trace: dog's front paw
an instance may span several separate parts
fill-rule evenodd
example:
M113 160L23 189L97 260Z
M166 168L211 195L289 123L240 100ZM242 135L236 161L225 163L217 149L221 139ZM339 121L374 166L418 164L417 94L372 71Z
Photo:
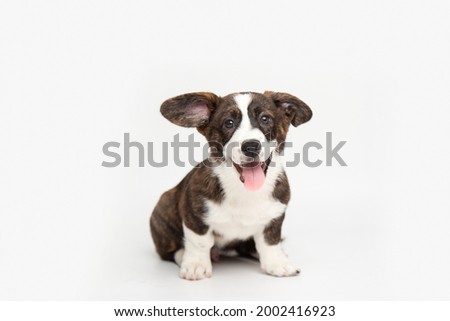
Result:
M277 261L265 262L261 264L261 268L268 274L275 276L280 277L294 276L299 274L300 272L300 268L295 264L288 259L287 258L282 260Z
M182 263L180 269L180 277L184 279L191 280L198 280L206 278L210 278L212 275L212 265L210 261L206 260L190 260Z

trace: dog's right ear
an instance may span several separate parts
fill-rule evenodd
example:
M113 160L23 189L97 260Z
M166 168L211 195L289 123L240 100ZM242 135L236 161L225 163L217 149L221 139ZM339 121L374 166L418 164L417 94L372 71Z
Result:
M208 124L210 116L216 107L220 99L219 97L212 93L206 92L199 92L195 93L189 93L174 97L167 100L162 104L160 110L163 116L173 123L180 126L187 127L195 127L200 128L204 127Z

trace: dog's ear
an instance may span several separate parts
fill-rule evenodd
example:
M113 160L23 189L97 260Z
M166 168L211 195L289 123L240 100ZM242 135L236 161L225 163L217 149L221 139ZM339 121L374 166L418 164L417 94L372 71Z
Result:
M290 120L291 124L295 127L299 126L300 124L305 123L310 120L312 116L312 112L309 106L298 98L292 95L285 93L267 91L263 94L273 100L276 106L281 109Z
M200 128L204 127L208 124L210 116L218 104L220 98L213 93L205 92L198 92L196 93L188 93L171 98L165 101L161 106L160 110L163 116L173 123L180 126L187 127L195 127Z

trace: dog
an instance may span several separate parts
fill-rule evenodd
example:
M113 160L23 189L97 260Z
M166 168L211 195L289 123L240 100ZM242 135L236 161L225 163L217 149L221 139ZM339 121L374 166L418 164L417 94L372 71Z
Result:
M210 151L209 157L192 169L177 186L162 194L150 218L150 229L157 253L164 260L175 261L179 266L181 279L198 280L212 276L212 260L216 260L220 254L239 255L259 259L262 270L268 274L279 277L298 275L300 268L288 258L281 246L281 229L290 196L290 190L282 159L283 148L290 124L296 127L310 120L313 113L306 103L291 94L267 91L262 94L253 92L240 92L221 97L209 92L188 93L166 100L160 107L161 114L174 124L185 127L194 127L208 140Z

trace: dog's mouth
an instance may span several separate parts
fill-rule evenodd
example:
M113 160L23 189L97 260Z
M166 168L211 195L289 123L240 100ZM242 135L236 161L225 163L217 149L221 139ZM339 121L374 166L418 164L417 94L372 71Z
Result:
M239 174L241 182L243 183L245 188L252 191L255 191L261 188L264 184L267 171L269 165L271 161L271 155L268 159L263 162L257 161L249 162L247 163L237 164L233 162L233 164Z

